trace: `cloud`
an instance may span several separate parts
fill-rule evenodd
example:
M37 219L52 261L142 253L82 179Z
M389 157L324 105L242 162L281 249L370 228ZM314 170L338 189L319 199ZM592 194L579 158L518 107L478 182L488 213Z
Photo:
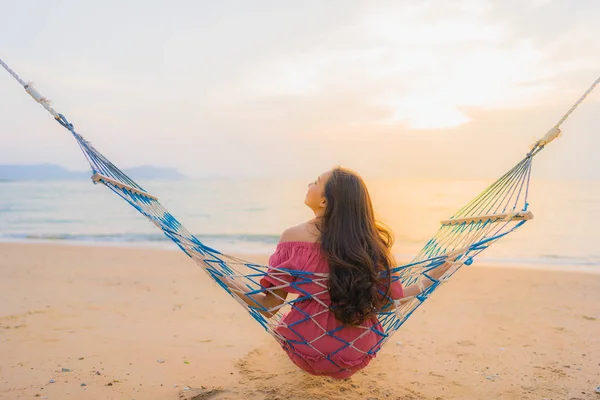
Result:
M448 155L471 149L474 154L501 144L504 152L485 157L500 162L503 156L518 157L527 146L565 111L598 74L600 37L594 16L600 11L598 1L581 1L576 8L568 1L499 2L490 0L401 2L376 1L367 3L347 1L287 3L271 2L182 3L176 8L154 1L121 7L117 1L110 0L99 7L71 1L56 8L44 6L31 11L15 2L12 18L0 17L15 40L6 50L8 60L27 79L33 79L85 136L126 166L151 163L176 166L192 176L202 174L264 176L314 173L339 162L372 175L387 172L435 175L436 168L459 176L472 170L469 158L458 158L449 166ZM1 78L0 120L2 120L0 162L59 161L67 166L78 165L79 155L60 143L68 138L48 119L14 83ZM599 120L579 112L577 118L592 126ZM25 19L32 22L26 27L18 22ZM38 31L27 28L31 25L44 27ZM593 105L598 96L593 96L586 102Z
M338 25L328 33L327 39L301 51L293 49L250 63L227 83L214 91L215 109L223 106L231 110L239 103L238 108L255 109L248 103L261 104L267 98L272 103L283 102L291 114L312 98L319 107L319 99L330 97L329 93L342 93L367 109L377 109L378 123L406 124L413 129L442 129L460 125L470 120L463 110L469 107L489 108L526 107L546 102L555 87L553 80L555 76L579 70L587 64L580 59L552 64L548 62L552 52L537 41L535 35L514 36L511 24L504 19L495 17L495 2L481 1L445 2L426 2L371 10L360 20L344 25ZM536 2L529 7L522 6L528 15L550 6L552 2ZM282 112L276 107L271 107L271 114ZM333 113L332 123L340 113ZM345 115L351 121L354 115ZM297 103L291 100L296 95Z

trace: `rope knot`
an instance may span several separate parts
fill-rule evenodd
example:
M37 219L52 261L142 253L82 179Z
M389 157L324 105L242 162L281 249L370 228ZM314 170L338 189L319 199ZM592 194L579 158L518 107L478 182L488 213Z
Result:
M59 113L55 118L61 125L70 131L72 131L74 130L74 126L67 120L65 116Z

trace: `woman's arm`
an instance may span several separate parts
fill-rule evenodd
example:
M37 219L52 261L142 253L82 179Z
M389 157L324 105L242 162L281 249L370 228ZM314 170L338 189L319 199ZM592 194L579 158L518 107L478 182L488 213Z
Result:
M282 289L269 289L263 292L250 295L246 294L252 291L240 283L230 278L224 278L223 281L231 290L233 292L247 304L255 309L268 319L276 314L278 310L269 311L285 302L288 292Z
M426 289L429 285L425 286L425 284L422 279L423 285L423 290L419 287L419 285L415 283L408 286L404 288L404 297L412 297L416 296ZM432 282L427 279L424 280L428 282L428 284Z
M403 298L412 297L416 296L431 286L433 282L426 277L419 277L419 281L403 288ZM430 277L437 280L442 277L445 272L452 266L452 262L446 261L445 263L431 270L427 273ZM382 307L382 311L386 311L393 307L393 302L391 302L383 308ZM400 300L395 298L392 300Z
M285 302L288 292L282 289L268 289L262 292L251 295L246 294L252 291L245 286L232 278L228 277L222 281L248 305L257 309L265 317L270 318L276 314L279 309L268 311L279 306ZM286 229L280 236L280 243L285 242L298 241L311 242L314 238L310 236L311 232L308 222L300 225Z

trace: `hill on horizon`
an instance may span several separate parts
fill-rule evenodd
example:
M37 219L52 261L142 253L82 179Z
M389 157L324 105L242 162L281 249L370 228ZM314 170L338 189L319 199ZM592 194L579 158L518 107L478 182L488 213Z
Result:
M91 171L72 171L54 164L33 164L29 165L0 165L0 181L29 180L75 180L87 178L91 177ZM175 168L167 167L160 167L147 165L123 169L123 172L133 179L158 180L162 180L185 179L186 177Z

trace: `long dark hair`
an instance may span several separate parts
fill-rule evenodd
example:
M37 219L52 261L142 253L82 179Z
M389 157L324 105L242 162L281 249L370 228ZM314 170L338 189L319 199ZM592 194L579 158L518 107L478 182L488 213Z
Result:
M375 219L372 203L365 183L357 173L337 166L325 185L324 194L326 201L325 211L319 224L321 249L329 264L330 272L328 288L331 300L331 310L339 321L351 325L358 325L375 315L385 304L391 281L390 268L393 268L395 262L390 250L393 243L393 236L390 230Z

